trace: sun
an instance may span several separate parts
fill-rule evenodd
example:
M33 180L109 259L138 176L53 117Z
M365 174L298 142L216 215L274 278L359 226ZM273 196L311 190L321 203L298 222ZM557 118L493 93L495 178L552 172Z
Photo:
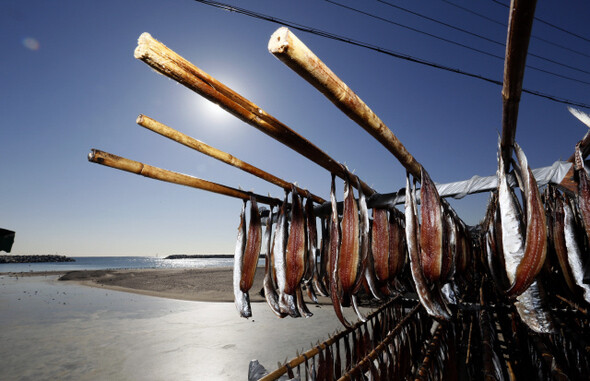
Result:
M220 123L224 123L230 120L231 116L229 113L216 104L203 98L199 103L199 108L198 112L202 115L201 116L213 122Z

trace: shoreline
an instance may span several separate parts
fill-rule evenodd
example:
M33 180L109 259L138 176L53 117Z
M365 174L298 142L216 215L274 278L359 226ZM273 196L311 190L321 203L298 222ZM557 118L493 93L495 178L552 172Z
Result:
M18 277L42 277L55 276L58 282L72 283L84 286L156 297L189 301L234 303L233 284L233 268L221 267L223 268L204 268L196 269L192 268L176 269L114 269L34 272L16 272L0 273L0 276ZM253 285L249 293L251 303L265 303L266 301L261 291L263 287L264 267L259 266L256 271ZM318 305L331 305L330 297L322 297L318 295ZM309 298L305 295L306 303L313 305Z

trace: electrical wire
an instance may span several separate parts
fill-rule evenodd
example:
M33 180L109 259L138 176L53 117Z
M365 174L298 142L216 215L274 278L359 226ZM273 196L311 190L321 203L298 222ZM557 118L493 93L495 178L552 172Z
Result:
M590 43L590 39L565 29L549 22L539 18L535 17L533 19L565 33L583 40ZM498 4L507 8L509 7L509 6L497 0L493 0L494 3Z
M438 63L425 60L420 58L397 52L368 43L356 40L293 22L260 13L231 5L214 1L206 0L194 0L194 1L224 10L241 14L258 19L289 27L297 30L364 48L407 61L474 78L490 83L502 86L504 82L478 74L467 72L460 69L447 66ZM588 104L536 91L523 88L522 92L553 101L559 103L582 108L590 109L590 104Z
M399 6L384 0L375 0L378 2L388 6L430 21L461 32L494 44L500 46L505 47L505 43L484 36L470 31L441 21L436 19ZM533 53L529 51L527 55L560 66L586 74L590 74L587 70L576 67ZM455 42L455 41L442 38L438 36L429 34L431 36L453 44L458 44L463 47L472 50L480 50L461 44ZM325 0L335 5L339 5L356 11L356 9L342 5L331 0ZM529 65L526 66L531 69L538 70L539 69ZM360 11L358 12L372 16L370 14ZM384 21L388 20L378 17ZM415 31L422 33L419 29ZM577 80L569 77L567 79ZM494 58L499 58L497 56L493 55ZM499 57L502 60L505 58L503 57ZM402 26L396 23L394 24Z
M463 11L503 27L507 27L507 24L496 20L483 14L479 13L448 0L441 0L444 2ZM590 54L585 53L545 39L534 34L531 34L531 39L535 39L545 43L562 49L578 55L590 58Z

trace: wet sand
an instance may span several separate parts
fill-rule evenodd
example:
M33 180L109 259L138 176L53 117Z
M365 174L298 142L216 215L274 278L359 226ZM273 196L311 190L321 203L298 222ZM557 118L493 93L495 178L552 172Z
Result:
M231 268L213 268L211 269L168 269L112 270L73 271L65 274L58 279L62 281L73 281L84 285L120 291L130 292L153 296L183 300L213 302L233 302L233 273ZM264 268L259 267L256 272L254 282L250 292L250 301L253 303L266 302L261 291L263 286ZM329 298L319 298L322 305L329 302Z
M257 359L270 370L276 369L277 362L296 357L296 351L308 350L312 344L326 340L329 335L342 328L330 305L308 305L315 315L308 319L277 318L264 302L252 302L253 319L240 319L233 303L231 269L206 269L202 270L115 270L69 274L70 281L58 281L59 275L14 276L0 275L0 327L0 342L11 344L0 346L0 372L5 380L40 379L54 379L99 380L103 379L142 380L196 379L225 380L246 379L250 360ZM253 289L262 287L260 273ZM355 320L353 311L346 311L349 319ZM253 299L264 299L253 294Z

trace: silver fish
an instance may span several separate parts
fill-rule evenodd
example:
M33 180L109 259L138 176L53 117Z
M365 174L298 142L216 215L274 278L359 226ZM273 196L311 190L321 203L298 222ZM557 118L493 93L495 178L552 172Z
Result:
M336 314L342 324L349 329L353 325L343 316L341 301L342 293L340 285L339 272L339 265L338 267L340 248L340 240L339 221L335 191L335 176L333 173L332 175L330 196L332 209L330 224L329 243L329 261L330 283L330 296Z
M521 188L524 194L523 196L526 207L526 238L523 255L519 262L515 272L514 279L511 280L511 287L506 293L507 296L512 296L520 294L530 285L541 270L545 261L546 257L548 242L547 241L547 228L546 215L541 200L536 181L528 164L526 156L518 144L514 142L514 148L520 167Z
M275 234L273 249L274 268L276 274L279 299L280 312L295 317L299 316L294 296L286 294L285 291L287 278L286 277L286 272L285 253L287 240L288 228L287 214L286 210L288 193L286 193L284 202L281 206Z
M508 184L504 168L504 162L500 154L498 156L499 163L498 174L498 200L501 218L502 238L502 243L506 272L510 284L514 284L518 268L524 256L525 248L523 240L522 226L518 210L516 204L516 198ZM543 302L541 290L539 284L534 280L526 290L516 297L514 304L518 313L527 326L536 332L543 333L549 333L554 331L554 327L549 312L545 307Z
M241 317L247 318L252 316L248 292L242 292L240 288L240 282L242 275L242 262L246 244L246 225L245 216L246 200L244 200L242 210L240 216L240 223L238 228L238 232L236 245L234 255L233 282L235 305Z
M273 212L272 206L267 221L264 234L264 244L266 249L265 260L265 274L263 283L265 298L267 303L273 312L279 317L283 318L286 314L281 313L278 301L278 296L272 274L273 272L273 266L271 262L271 244L272 226Z
M420 302L424 307L429 315L441 320L450 320L451 316L447 309L440 301L435 299L435 295L432 294L426 279L423 273L420 263L418 231L419 231L415 201L415 188L410 188L410 182L409 173L407 173L406 180L406 194L405 207L406 227L405 231L411 271Z
M583 289L583 296L586 302L590 303L590 285L583 283L584 273L584 269L582 263L582 254L575 235L574 219L573 212L568 202L564 202L564 228L565 242L567 250L567 257L574 280L577 285Z

